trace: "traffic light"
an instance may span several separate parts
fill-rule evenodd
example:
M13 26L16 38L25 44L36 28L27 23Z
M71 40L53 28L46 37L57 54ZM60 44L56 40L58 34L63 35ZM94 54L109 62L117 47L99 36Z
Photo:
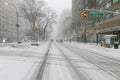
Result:
M87 16L87 14L84 10L81 14L82 19L85 19Z

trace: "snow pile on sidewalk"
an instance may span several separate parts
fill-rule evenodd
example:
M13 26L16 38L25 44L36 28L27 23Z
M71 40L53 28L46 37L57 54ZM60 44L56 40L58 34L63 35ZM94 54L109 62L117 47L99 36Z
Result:
M84 43L70 42L72 43L68 42L64 42L64 44L70 45L76 47L81 48L88 51L95 52L97 54L109 57L113 58L117 59L116 58L120 59L120 49L107 48L103 47L100 46L95 44L96 43Z
M6 47L10 47L8 46L15 48L30 48L31 47L31 43L33 42L23 42L19 44L16 42L12 43L0 43L0 48ZM45 41L42 41L38 42L39 46L44 43L45 43Z
M20 44L16 43L10 45L11 47L16 48L30 48L31 46L31 42L27 43L28 42L24 42ZM41 42L37 43L40 45L43 43Z

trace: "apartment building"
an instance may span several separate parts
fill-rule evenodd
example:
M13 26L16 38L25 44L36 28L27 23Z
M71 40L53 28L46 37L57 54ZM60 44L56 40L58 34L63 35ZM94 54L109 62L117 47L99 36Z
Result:
M27 28L30 27L30 23L23 17L22 16L24 15L21 11L19 7L19 3L22 1L19 2L19 0L10 0L12 1L5 0L0 0L0 42L3 42L3 40L6 40L6 42L11 42L16 41L17 37L17 28L15 26L17 22L16 10L16 8L19 14L19 22L20 26L19 31L19 37L21 41L24 37L25 35L25 33ZM7 1L8 1L9 5L7 6L4 5L4 2Z
M13 27L16 25L14 24L16 21L16 17L15 15L14 17L15 13L14 9L9 9L12 7L8 7L4 5L2 1L0 3L0 42L2 42L4 38L6 40L14 37L15 36L14 32L15 34L15 29L17 28Z
M103 13L106 14L102 17L100 17L96 19L96 23L94 24L97 24L91 27L90 28L89 26L87 31L89 35L87 37L89 42L90 41L96 41L96 39L95 35L95 33L96 35L95 30L97 30L99 40L102 40L104 37L104 35L109 34L113 34L117 35L117 38L119 41L120 44L120 15L111 13ZM120 0L97 0L96 5L97 5L96 8L98 10L104 10L109 11L116 12L120 13ZM91 38L92 36L92 40Z

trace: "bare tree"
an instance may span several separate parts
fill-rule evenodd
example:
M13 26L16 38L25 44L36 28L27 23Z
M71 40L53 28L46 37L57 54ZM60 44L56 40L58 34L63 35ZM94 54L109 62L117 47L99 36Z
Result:
M47 7L46 5L45 7L45 2L41 0L25 0L25 3L23 4L21 4L21 8L22 10L25 14L26 19L28 19L30 21L31 25L31 26L33 29L34 30L36 29L34 28L36 23L40 25L40 28L38 28L42 30L39 30L39 36L41 32L43 32L42 35L44 36L44 40L45 38L46 33L45 35L46 31L46 30L48 26L48 24L52 24L57 22L55 20L57 15L55 14L57 13ZM38 32L37 30L36 32Z
M24 1L23 5L22 3L20 7L23 12L24 12L26 20L27 18L31 24L31 28L32 28L30 36L32 36L32 38L36 40L37 35L39 35L38 31L35 27L36 23L38 24L39 20L40 21L45 17L46 17L45 11L43 10L45 6L45 2L42 0L24 0Z
M25 14L26 19L28 19L30 21L32 29L33 28L34 30L35 23L39 22L44 16L45 18L45 14L43 10L43 9L45 5L45 2L41 0L25 0L24 4L21 4L21 8L22 10Z
M51 25L56 23L56 19L57 15L56 12L48 8L47 8L45 12L46 16L45 20L43 21L44 23L43 29L44 35L44 39L46 39L46 32L47 28L49 25L50 24Z

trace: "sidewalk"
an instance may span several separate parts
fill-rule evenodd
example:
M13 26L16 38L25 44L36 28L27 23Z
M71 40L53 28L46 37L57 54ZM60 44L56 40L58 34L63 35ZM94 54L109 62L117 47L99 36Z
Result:
M90 52L95 52L96 54L103 55L108 57L115 58L116 60L116 58L120 59L120 47L119 45L119 49L109 48L102 47L99 45L94 44L96 43L83 43L79 42L81 43L73 42L69 43L71 42L64 42L64 44L70 45L76 47L81 48L85 50L92 51Z
M0 48L3 47L10 46L11 43L0 43Z

